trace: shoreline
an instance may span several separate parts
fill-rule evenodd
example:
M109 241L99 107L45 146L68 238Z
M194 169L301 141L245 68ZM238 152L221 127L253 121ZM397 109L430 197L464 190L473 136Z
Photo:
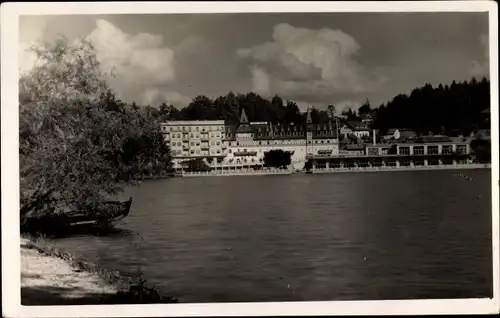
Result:
M58 249L41 239L22 235L20 248L21 260L21 305L82 305L119 304L174 303L178 302L175 298L162 296L160 291L155 287L149 287L142 277L142 273L135 277L126 276L117 271L108 270L96 265L77 258L67 252Z
M257 171L259 170L253 171L249 170L235 171L230 171L218 172L214 171L206 172L185 172L178 177L193 177L216 176L251 176L274 175L290 175L294 173L292 170L286 169L281 170L271 171Z
M450 165L432 166L428 166L388 167L367 167L345 168L335 168L313 169L311 174L348 173L375 172L388 172L411 171L431 171L454 170L461 170L484 169L491 169L491 164L465 164L461 165Z
M221 172L217 171L203 172L186 172L176 177L207 177L242 176L259 176L282 175L309 174L321 174L344 173L380 172L416 171L429 171L452 170L490 169L491 169L491 164L463 164L459 165L441 165L429 166L385 167L364 167L342 168L334 168L312 169L309 173L303 170L295 171L290 169L267 171L254 171L250 170L232 171L227 171Z

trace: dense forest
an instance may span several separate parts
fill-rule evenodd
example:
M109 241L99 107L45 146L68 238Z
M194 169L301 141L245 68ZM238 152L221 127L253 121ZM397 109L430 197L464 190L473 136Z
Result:
M382 133L391 128L406 128L415 130L418 134L439 133L454 134L458 133L467 134L478 129L486 129L490 127L487 119L490 113L482 113L490 108L490 82L484 77L480 82L473 78L469 81L459 82L453 82L449 85L439 84L436 88L429 84L414 89L409 95L399 94L385 104L372 108L368 99L358 110L344 109L341 114L348 120L359 120L364 114L371 114L374 119L373 128L380 129ZM220 96L214 99L204 96L196 96L189 105L180 110L172 105L163 104L158 107L147 107L153 117L163 120L210 120L223 119L229 124L238 125L240 110L245 109L250 121L265 121L284 124L300 124L305 122L305 116L294 101L285 101L280 97L276 95L269 100L255 93L237 94L230 92L224 96ZM313 107L311 111L311 116L314 123L324 123L337 114L334 105L329 105L326 110L320 110Z
M435 133L451 134L459 132L463 134L468 134L479 129L489 129L490 89L490 82L484 77L480 82L473 78L471 80L457 83L454 80L450 86L439 84L436 88L429 84L414 89L410 95L400 94L384 105L374 109L375 120L374 127L383 131L392 128L410 128L421 134L425 134L430 132Z

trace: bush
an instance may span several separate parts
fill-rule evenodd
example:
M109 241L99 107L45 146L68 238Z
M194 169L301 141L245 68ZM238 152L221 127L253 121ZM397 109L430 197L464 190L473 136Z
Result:
M264 156L264 166L268 167L281 168L285 168L291 164L291 159L292 153L279 149L277 150L271 150L265 153Z
M475 157L475 160L480 163L491 163L491 142L488 140L478 138L474 140L470 144L472 152Z
M183 163L183 166L187 168L185 170L189 172L202 172L209 171L211 170L209 166L201 159L193 159Z

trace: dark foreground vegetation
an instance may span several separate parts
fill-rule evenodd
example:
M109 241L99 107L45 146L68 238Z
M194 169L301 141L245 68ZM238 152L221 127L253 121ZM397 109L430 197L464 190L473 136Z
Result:
M108 201L127 186L148 175L166 172L170 166L170 153L158 128L159 122L143 108L136 108L117 99L106 83L107 74L101 72L92 45L85 41L70 45L64 38L54 43L32 49L38 55L39 65L22 75L19 82L20 122L19 134L21 218L22 231L30 232L29 221L40 217L47 218L70 214L76 211L96 211L98 206ZM88 210L89 205L96 208Z

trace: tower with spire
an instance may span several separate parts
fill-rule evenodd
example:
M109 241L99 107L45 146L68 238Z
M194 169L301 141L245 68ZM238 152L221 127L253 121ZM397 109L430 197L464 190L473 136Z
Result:
M241 141L246 140L251 140L253 137L253 130L249 123L248 118L244 109L242 109L239 124L236 130L236 138Z
M307 110L306 125L306 155L312 154L313 152L313 139L312 141L313 133L313 124L310 111L310 110L309 106Z

